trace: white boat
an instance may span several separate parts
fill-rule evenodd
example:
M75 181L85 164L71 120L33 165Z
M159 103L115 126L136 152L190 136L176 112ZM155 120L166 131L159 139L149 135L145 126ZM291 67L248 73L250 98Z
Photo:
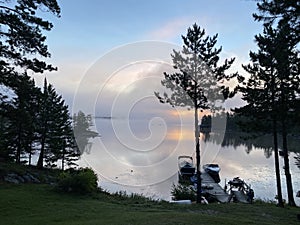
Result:
M212 172L213 173L219 173L220 169L219 165L217 164L205 164L203 167L204 171L208 173Z

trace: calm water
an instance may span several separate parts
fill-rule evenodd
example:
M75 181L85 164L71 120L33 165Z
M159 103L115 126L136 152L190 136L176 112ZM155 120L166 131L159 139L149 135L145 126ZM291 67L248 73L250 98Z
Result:
M92 142L91 146L84 153L80 163L83 166L90 166L96 171L100 179L100 186L105 189L111 192L122 191L139 193L156 198L170 200L170 191L173 184L177 184L178 180L177 171L178 171L177 158L180 155L191 155L195 160L193 127L192 123L184 124L180 124L164 121L159 118L153 118L147 119L96 119L95 122L95 129L101 134L101 138L95 138ZM270 145L271 137L245 143L233 135L225 136L219 133L208 136L201 135L201 164L210 163L215 163L219 164L220 168L221 185L224 186L225 182L237 176L245 180L245 182L251 185L255 192L255 198L267 200L274 200L276 193L276 188L274 168L274 161L272 150L265 147ZM294 192L300 190L300 170L295 164L295 153L290 152L290 164L293 182ZM282 185L284 197L286 198L285 179L283 168L281 170ZM295 197L297 205L300 205L300 199ZM280 157L280 166L283 167L283 159Z

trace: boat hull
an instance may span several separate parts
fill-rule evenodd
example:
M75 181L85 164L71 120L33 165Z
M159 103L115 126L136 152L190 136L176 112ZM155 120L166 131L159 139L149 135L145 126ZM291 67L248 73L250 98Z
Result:
M204 171L210 175L214 180L217 184L218 183L220 182L220 178L219 173L220 169L218 165L219 164L207 164L203 166Z
M189 181L191 177L195 174L195 166L194 166L192 157L188 156L179 156L178 159L178 164L179 170L178 172L179 182L185 181Z

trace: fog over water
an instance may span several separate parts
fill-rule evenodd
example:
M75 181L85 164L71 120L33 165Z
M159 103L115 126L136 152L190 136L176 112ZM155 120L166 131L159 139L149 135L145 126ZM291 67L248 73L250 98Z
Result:
M129 193L133 192L156 198L170 200L170 192L172 185L178 183L177 170L178 172L177 157L180 155L190 155L195 159L193 127L192 123L188 124L164 123L161 119L139 120L134 120L102 118L95 119L97 131L101 133L101 137L94 139L90 151L83 154L80 164L84 166L90 166L96 171L100 179L99 185L103 188L111 192L115 192L121 190ZM217 163L220 167L221 186L224 186L225 182L237 176L245 180L255 190L255 198L267 200L275 200L276 190L274 163L274 159L272 150L258 147L254 141L253 144L236 141L231 137L212 133L209 138L205 137L201 133L201 165L208 163ZM300 170L295 164L295 153L290 152L290 164L295 194L300 188ZM286 198L285 179L283 168L283 159L280 158L281 175L284 198ZM300 204L299 198L295 198L298 205ZM269 136L266 141L272 141ZM222 138L228 140L220 142Z

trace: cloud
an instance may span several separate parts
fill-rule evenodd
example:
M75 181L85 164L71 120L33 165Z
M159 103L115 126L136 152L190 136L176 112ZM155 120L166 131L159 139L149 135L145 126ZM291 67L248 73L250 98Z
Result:
M190 26L195 22L195 20L191 18L186 17L184 18L178 18L168 21L161 26L154 30L150 31L147 35L147 37L149 37L153 39L162 40L172 40L175 38L180 37L180 34L185 33L186 29Z

